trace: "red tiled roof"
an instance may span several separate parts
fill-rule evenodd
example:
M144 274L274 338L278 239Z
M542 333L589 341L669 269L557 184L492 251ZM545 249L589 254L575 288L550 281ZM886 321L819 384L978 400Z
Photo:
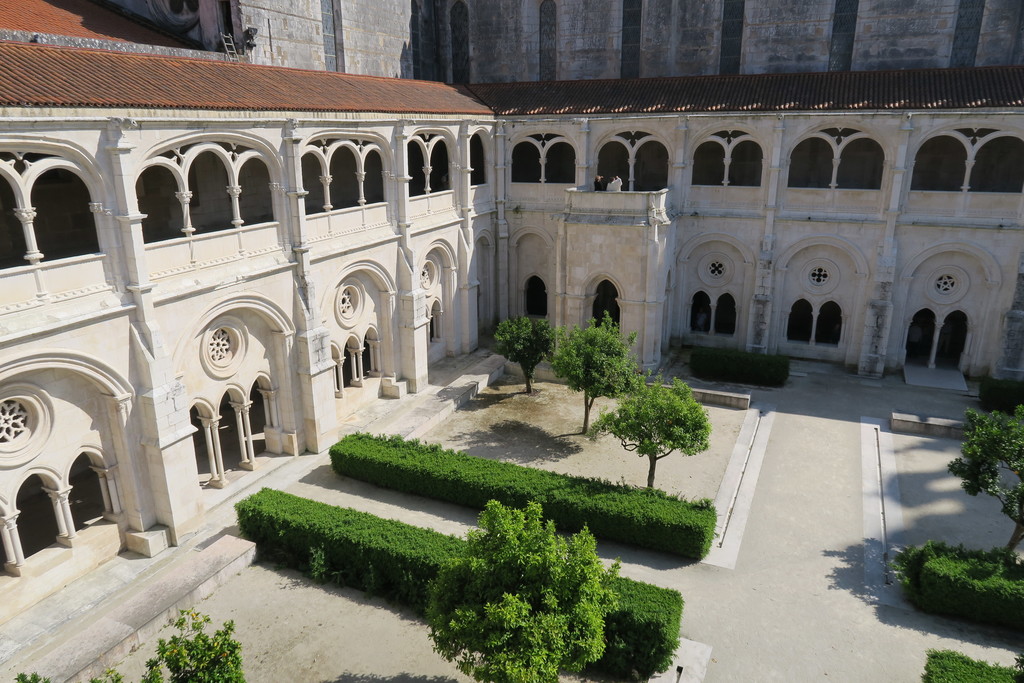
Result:
M433 82L349 75L323 71L311 71L219 61L17 43L0 41L0 106L81 106L232 110L357 112L491 114L490 110L462 88Z
M1024 105L1024 67L1010 66L963 69L937 69L873 72L844 72L711 76L617 80L472 84L468 89L500 116L580 114L722 112L915 109L920 110L995 107L1019 107Z
M113 11L95 4L89 0L0 0L0 29L16 30L29 32L125 42L130 42L176 48L186 48L191 47L184 42L141 25Z

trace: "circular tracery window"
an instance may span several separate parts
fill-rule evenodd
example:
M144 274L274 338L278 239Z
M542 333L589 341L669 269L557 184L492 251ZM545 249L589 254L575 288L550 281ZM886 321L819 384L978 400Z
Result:
M10 399L0 402L0 444L11 444L28 435L29 431L29 413L27 409L20 401Z
M245 329L241 322L229 317L222 317L213 323L203 335L199 356L204 367L213 377L224 378L233 374L245 357L247 343Z
M824 285L828 281L830 274L828 270L823 267L819 266L812 268L808 275L811 284L818 286Z
M949 294L955 291L958 283L954 275L947 273L945 273L936 277L935 286L936 291L941 294Z
M721 278L725 273L725 264L716 260L709 263L707 269L709 275L713 278Z
M51 430L53 408L48 395L40 388L29 383L8 385L0 389L0 452L0 468L8 466L16 466L32 460L43 450L48 441Z
M424 263L420 274L421 280L421 287L425 289L429 289L436 283L437 277L437 266L431 261L429 260Z
M211 359L214 363L221 364L230 361L233 351L231 336L226 329L221 328L214 331L211 335L208 344L208 351Z

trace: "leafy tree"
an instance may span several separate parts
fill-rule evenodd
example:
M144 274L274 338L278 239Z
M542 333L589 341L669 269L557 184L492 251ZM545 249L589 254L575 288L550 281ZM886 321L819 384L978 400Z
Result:
M159 640L155 657L147 661L147 672L141 683L204 683L244 683L241 654L241 646L232 636L234 629L234 621L228 621L210 637L203 631L210 622L210 618L193 610L182 610L174 625L180 634L172 636L169 641ZM165 679L161 671L165 665L171 677Z
M559 670L579 671L585 664L598 660L604 651L604 619L617 601L610 583L618 572L618 563L606 570L597 556L595 539L586 529L568 539L556 534L554 524L543 520L541 506L533 501L525 510L507 508L492 499L479 518L479 530L470 531L464 553L448 561L431 584L427 618L435 650L447 660L456 662L459 670L477 680L498 683L536 683L557 681Z
M606 312L600 324L591 319L588 328L575 327L568 331L564 328L558 328L556 347L551 359L551 364L557 376L565 379L570 389L574 391L583 391L585 412L582 434L589 431L591 409L596 398L603 396L614 398L630 391L643 384L643 378L638 372L637 362L631 351L637 335L634 331L627 338L623 338L617 325Z
M981 492L994 497L1000 501L1003 513L1015 522L1015 528L1006 547L1013 550L1024 538L1024 406L1017 406L1014 415L1007 415L997 411L987 414L970 409L966 410L965 440L961 450L962 455L948 464L948 471L962 479L962 488L972 497Z
M535 367L551 352L556 335L546 319L522 316L505 320L498 325L494 335L498 352L512 362L518 363L524 375L527 395L533 393L532 383Z
M620 440L623 448L649 460L647 487L653 489L657 462L678 450L689 456L708 449L711 427L706 410L693 398L689 387L676 377L671 386L665 386L660 375L653 384L642 384L632 393L621 400L615 410L603 413L594 424L593 433L611 433Z

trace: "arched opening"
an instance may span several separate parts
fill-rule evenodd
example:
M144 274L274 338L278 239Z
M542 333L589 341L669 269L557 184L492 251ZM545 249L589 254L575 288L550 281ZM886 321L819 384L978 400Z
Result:
M1024 141L1016 137L1004 136L989 141L977 150L969 181L969 190L973 192L989 192L1020 193L1024 184Z
M32 186L31 201L37 212L33 224L38 248L46 259L56 259L99 252L98 239L94 218L89 205L91 198L85 183L74 173L65 169L52 169L42 174Z
M203 152L196 156L189 167L187 176L189 189L192 193L189 208L191 223L197 234L223 230L232 228L233 213L231 199L227 191L228 183L227 171L222 160L212 152Z
M82 452L72 465L69 476L71 491L69 495L69 503L75 530L81 530L89 524L98 520L107 509L104 498L102 486L99 476L92 468L92 464L88 455Z
M695 332L706 333L710 331L711 327L711 304L709 295L703 291L697 291L693 296L691 300L690 321L690 331Z
M50 496L44 489L47 485L39 475L32 475L24 481L18 491L16 499L16 507L20 512L17 521L23 556L27 558L55 543L60 532L55 514L54 506Z
M17 207L13 190L7 181L0 177L0 268L7 268L26 265L25 256L27 252L27 247L21 222L17 218L13 212Z
M220 420L218 428L224 471L226 472L239 469L243 458L239 440L239 433L235 408L231 405L233 401L230 394L226 392L223 396L219 408L219 414Z
M407 152L408 162L407 171L410 178L408 185L410 197L425 195L426 179L424 170L425 164L422 148L418 142L410 141L407 146Z
M195 430L192 435L193 445L197 469L201 484L209 483L214 477L217 467L213 461L215 457L215 447L209 441L210 434L202 419L197 406L193 406L190 410L190 422Z
M342 384L343 388L353 387L358 379L357 374L358 369L354 360L358 353L358 341L351 337L346 343L344 356L342 364Z
M598 154L598 174L607 179L617 176L625 182L629 179L629 154L626 146L617 140L612 140L602 146Z
M442 340L441 321L442 310L439 301L434 301L431 306L429 320L429 340L432 342L439 342Z
M835 301L828 301L821 306L818 312L815 330L815 344L838 345L841 339L842 327L842 312L840 307Z
M763 154L760 146L752 140L744 140L732 147L729 169L729 185L738 186L759 187L761 183L761 177L763 161Z
M487 183L486 165L486 160L483 141L479 133L470 137L470 147L471 185L475 186Z
M940 136L928 140L921 146L915 157L913 174L911 184L911 190L932 191L961 191L965 178L967 150L961 141L951 136Z
M599 324L603 319L606 312L615 324L620 324L620 308L617 300L619 295L616 287L609 280L602 280L597 287L592 312L593 317Z
M968 329L968 322L966 314L957 309L946 316L939 334L936 353L936 363L940 365L959 367L961 355L965 348Z
M374 204L386 201L385 195L383 165L382 158L379 152L375 150L371 150L366 153L364 161L363 195L366 204Z
M239 172L239 183L241 190L239 198L239 212L244 224L256 224L274 221L273 208L273 202L271 193L269 172L265 163L261 159L252 158L245 162Z
M525 302L526 314L530 316L538 316L543 317L547 315L547 296L546 287L542 279L537 276L532 276L526 281L525 296Z
M170 170L161 166L152 166L145 169L140 175L136 183L136 193L140 213L147 215L142 221L143 241L149 243L184 237L183 211L179 200L176 195L178 188L174 175Z
M935 328L935 313L929 309L925 308L920 310L915 313L908 328L906 344L906 362L922 362L927 363L930 357Z
M634 185L632 189L636 191L656 191L666 188L668 184L668 151L660 142L650 141L641 145L636 151L634 169Z
M575 182L575 175L576 169L575 165L576 159L575 151L571 145L566 142L558 142L547 148L545 158L545 181L551 183L559 183L570 184Z
M803 141L796 146L791 155L788 182L788 187L799 188L829 188L832 182L833 160L834 156L832 147L821 138L813 137Z
M511 182L530 183L539 183L541 179L541 171L540 150L533 143L524 141L519 143L513 148L512 157Z
M359 192L356 159L350 148L340 147L334 151L330 161L330 200L334 209L348 208L358 206Z
M715 309L714 334L731 335L735 334L737 315L736 304L735 300L731 294L725 293L718 298Z
M867 138L862 138L852 141L843 147L840 154L840 161L836 178L836 184L838 188L849 189L869 189L876 190L881 188L884 159L884 153L880 145L874 140Z
M556 80L557 76L557 9L554 0L542 0L539 11L539 80L544 81Z
M249 417L250 429L253 445L253 454L258 455L267 451L266 429L270 420L269 408L260 389L258 380L253 385L249 394Z
M468 10L466 3L459 0L452 5L450 13L451 58L452 70L452 83L466 83L470 81L469 34L468 23L469 25Z
M364 376L380 376L380 343L376 329L371 328L366 331L364 341L363 360Z
M430 158L430 186L431 192L437 192L451 190L449 171L449 156L447 142L443 140L438 140L431 151Z
M334 384L334 390L336 398L342 397L344 387L347 386L346 379L344 375L345 371L345 359L344 355L337 345L332 342L331 349L332 359L334 363L334 370L333 374Z
M692 179L692 185L722 185L725 177L725 149L722 144L715 141L707 141L698 146L694 153Z
M319 158L314 153L307 153L301 157L302 185L307 194L304 200L305 211L307 215L325 212L325 196L323 183L320 179L324 174Z
M787 326L787 340L801 342L810 342L813 324L813 312L811 304L807 301L803 299L799 299L792 306L789 314Z

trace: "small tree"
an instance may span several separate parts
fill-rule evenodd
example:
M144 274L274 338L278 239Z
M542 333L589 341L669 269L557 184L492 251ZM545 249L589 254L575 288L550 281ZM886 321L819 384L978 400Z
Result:
M604 651L604 618L616 603L611 581L618 574L618 563L606 570L597 556L595 539L586 529L568 539L556 534L554 524L543 520L540 504L530 503L525 510L507 508L492 499L479 518L480 529L468 532L468 543L463 554L448 561L431 584L427 618L435 650L447 660L456 662L459 670L479 681L498 683L556 682L560 670L579 671L585 664L598 660Z
M505 320L498 325L494 335L498 352L512 362L518 363L525 377L526 393L530 395L533 391L532 382L536 366L550 353L554 344L555 334L546 319L522 316Z
M588 328L575 327L568 331L564 328L558 328L556 347L551 359L551 364L557 376L565 379L570 390L584 392L584 421L582 434L589 431L591 409L596 398L603 396L614 398L630 391L643 384L643 378L638 372L637 362L631 351L637 335L635 331L627 338L623 338L617 325L606 312L600 324L591 319Z
M970 409L966 410L965 440L961 450L962 455L948 464L948 471L962 479L962 488L972 497L981 492L994 497L1000 501L1003 513L1015 522L1015 528L1006 547L1014 550L1024 537L1024 406L1017 406L1013 416L995 411L989 415Z
M706 410L693 398L689 387L676 377L671 386L664 386L660 375L653 384L643 384L631 394L620 401L615 410L603 413L594 425L593 433L611 433L620 440L623 448L649 460L647 487L653 489L657 462L677 450L690 456L708 449L711 427Z
M212 637L203 632L210 618L193 610L182 610L174 625L179 632L167 641L159 639L155 657L147 661L147 672L141 683L204 683L244 683L240 643L233 639L234 623L229 620ZM162 671L165 665L169 673L169 678L165 680Z

